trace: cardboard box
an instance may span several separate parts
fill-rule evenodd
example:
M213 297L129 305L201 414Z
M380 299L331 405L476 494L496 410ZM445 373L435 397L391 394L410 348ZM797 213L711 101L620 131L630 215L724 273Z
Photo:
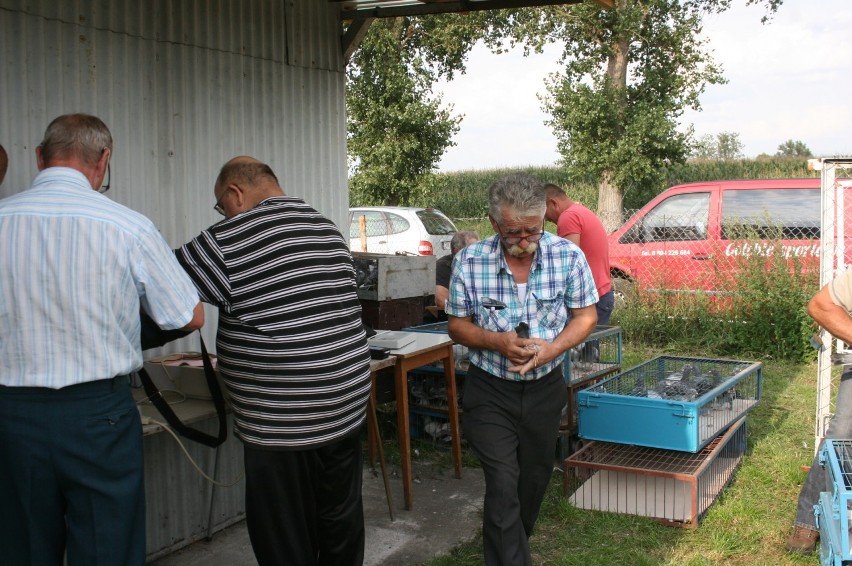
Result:
M358 283L357 293L361 300L382 301L434 295L435 289L436 256L406 256L353 252L352 255L357 275ZM421 304L420 311L421 320L424 308Z

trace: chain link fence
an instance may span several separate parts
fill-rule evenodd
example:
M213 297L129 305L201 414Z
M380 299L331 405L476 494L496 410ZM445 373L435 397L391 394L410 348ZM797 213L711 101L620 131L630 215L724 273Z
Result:
M811 160L812 167L821 171L821 220L820 249L821 253L820 272L820 287L835 279L839 273L852 266L852 160L847 159L819 159ZM840 341L835 342L827 331L821 328L813 343L819 348L817 376L817 395L815 429L815 452L824 436L833 413L833 400L832 359L836 354L838 362L847 363L851 362L849 346Z
M756 270L779 268L813 279L819 271L820 243L820 192L818 178L798 182L786 181L773 183L731 182L729 186L711 186L702 190L688 190L663 196L636 213L619 229L610 236L609 255L619 302L623 303L639 292L666 293L680 295L728 296L740 292L750 273Z
M439 257L450 253L450 242L457 228L448 218L438 211L431 209L396 207L351 209L349 217L349 246L351 251L383 254L406 255L433 255Z

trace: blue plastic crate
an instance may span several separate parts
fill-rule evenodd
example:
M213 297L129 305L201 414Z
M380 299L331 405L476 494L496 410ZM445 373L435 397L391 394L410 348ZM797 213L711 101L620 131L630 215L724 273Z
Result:
M824 565L838 565L852 563L852 551L849 532L852 509L852 439L826 439L819 451L819 463L826 469L826 491L821 493L819 502L815 507L817 525L820 531L821 549L821 560Z
M697 452L753 407L760 400L762 388L762 363L756 362L669 356L660 356L629 369L577 393L579 414L579 437L588 439L690 452Z
M841 545L844 531L840 528L839 516L833 511L833 504L829 492L821 492L818 503L814 506L816 525L820 534L820 565L825 566L843 566L851 563L845 560ZM845 555L849 556L849 548L847 544ZM845 536L848 540L848 531Z

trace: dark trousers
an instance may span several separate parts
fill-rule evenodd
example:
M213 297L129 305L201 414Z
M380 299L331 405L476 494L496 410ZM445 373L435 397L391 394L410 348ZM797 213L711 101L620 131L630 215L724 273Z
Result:
M301 565L362 565L364 556L365 528L361 493L363 467L360 434L353 434L333 444L313 449L290 451L264 450L245 445L244 450L246 477L246 504L247 526L253 550L260 566Z
M596 311L598 318L597 325L609 325L611 314L614 308L614 291L610 290L598 299L600 300L596 304Z
M145 527L142 440L140 419L129 389L127 376L70 386L59 390L30 387L0 387L0 563L10 566L62 566L66 551L68 566L144 565L145 561Z
M463 401L463 434L480 459L486 483L483 524L484 553L486 565L525 566L531 564L528 542L552 473L557 434L561 411L567 401L567 390L564 384L561 365L539 380L523 382L508 381L493 376L472 365L466 377Z
M795 525L816 530L814 507L819 501L819 493L827 490L828 472L819 462L819 450L814 457L809 471L802 486L798 499ZM825 439L847 439L852 438L852 369L846 369L841 376L835 403L836 410L825 432Z

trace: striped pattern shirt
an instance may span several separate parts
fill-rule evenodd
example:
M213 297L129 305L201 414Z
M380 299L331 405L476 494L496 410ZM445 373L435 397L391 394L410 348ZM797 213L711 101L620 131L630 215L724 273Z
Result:
M0 384L10 386L31 386L55 388L127 374L142 366L140 339L140 304L165 329L180 328L191 322L199 294L177 262L172 251L150 220L94 191L83 174L72 168L52 167L39 173L30 189L0 201Z
M253 209L216 224L177 251L177 257L195 283L204 301L219 306L219 323L217 339L218 365L228 389L238 432L243 441L258 448L295 449L325 445L357 432L365 417L365 409L370 389L370 357L363 328L350 253L336 226L299 198L285 196L268 198Z
M594 305L598 300L595 283L582 251L570 241L545 233L542 238L530 269L525 299L519 298L517 285L507 263L499 237L493 236L464 248L455 258L445 311L449 316L472 317L472 322L485 330L497 332L511 332L522 320L530 326L530 337L553 341L569 322L571 309ZM495 376L508 380L523 381L541 378L561 363L561 356L523 375L507 369L514 364L499 352L488 350L470 349L470 359L472 364ZM486 297L506 303L507 308L500 310L485 308L481 303Z

